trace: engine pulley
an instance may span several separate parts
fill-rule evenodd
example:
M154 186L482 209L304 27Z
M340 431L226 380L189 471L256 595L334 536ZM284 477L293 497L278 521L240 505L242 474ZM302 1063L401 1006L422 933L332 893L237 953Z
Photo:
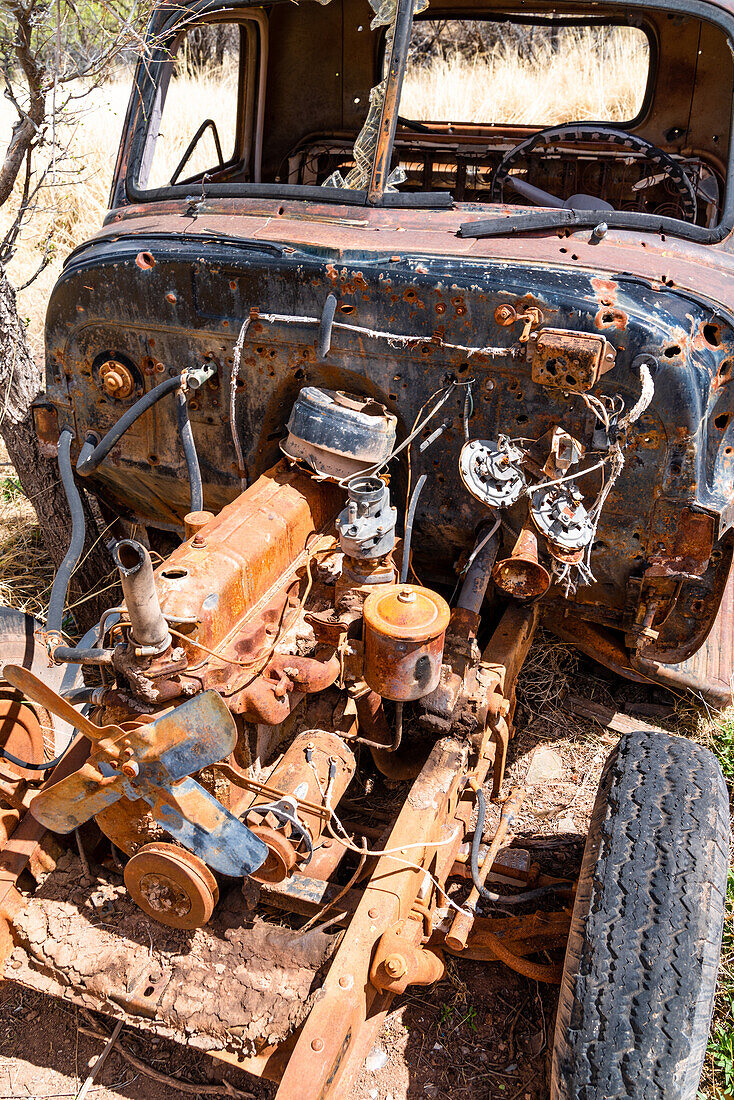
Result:
M125 885L136 904L150 917L170 927L188 929L203 927L211 917L218 898L218 887L216 879L204 862L191 852L170 843L154 842L143 846L127 863L124 873Z

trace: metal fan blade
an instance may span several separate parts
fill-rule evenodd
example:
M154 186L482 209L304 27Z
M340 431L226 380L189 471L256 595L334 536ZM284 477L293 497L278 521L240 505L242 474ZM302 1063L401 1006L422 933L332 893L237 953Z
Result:
M151 805L153 815L166 831L206 862L211 868L231 877L243 877L249 875L263 864L268 853L266 845L195 780L188 778L178 783L168 793L160 792L156 799L144 795Z
M184 778L228 757L236 746L236 728L231 714L217 692L208 690L189 699L170 712L149 723L142 724L127 734L138 761L160 760L172 780Z
M124 781L121 776L104 776L88 761L80 769L37 793L30 804L30 812L45 828L60 833L69 833L123 796Z

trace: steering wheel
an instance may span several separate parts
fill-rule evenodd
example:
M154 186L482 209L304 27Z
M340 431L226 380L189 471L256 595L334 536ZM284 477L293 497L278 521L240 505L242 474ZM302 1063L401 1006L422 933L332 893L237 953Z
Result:
M563 200L510 175L520 158L540 147L549 147L563 143L593 143L601 141L618 146L624 150L641 153L657 175L664 176L672 186L681 204L683 220L694 222L697 214L697 203L695 190L688 176L679 163L662 150L643 138L607 125L587 122L547 127L537 132L507 152L499 163L493 177L490 197L492 202L503 202L503 188L508 185L539 205L588 209L614 209L602 199L595 200L592 196L580 195Z

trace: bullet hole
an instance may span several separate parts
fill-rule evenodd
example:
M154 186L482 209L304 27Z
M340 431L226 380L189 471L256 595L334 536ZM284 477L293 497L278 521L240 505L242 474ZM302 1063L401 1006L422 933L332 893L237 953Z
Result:
M702 332L704 340L712 347L717 348L721 346L722 342L720 326L714 323L708 323L703 326Z
M730 414L722 414L714 418L714 424L718 430L723 432L727 427L729 423L731 418Z
M344 304L339 307L341 312L348 315L354 313L355 309L354 305L348 304Z
M156 262L154 256L149 252L145 251L138 254L135 261L137 266L142 270L150 270L155 266Z
M722 383L730 379L732 370L732 360L726 360L721 363L718 373L719 379Z
M681 346L677 345L671 345L665 348L663 352L664 356L668 358L673 358L681 354Z

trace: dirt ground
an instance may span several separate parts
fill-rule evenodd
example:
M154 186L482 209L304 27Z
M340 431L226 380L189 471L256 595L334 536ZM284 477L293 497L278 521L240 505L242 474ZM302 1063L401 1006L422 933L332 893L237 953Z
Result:
M396 1002L348 1100L546 1100L557 990L514 974L499 965L450 960L446 978L431 989L414 988ZM670 703L672 696L660 690L628 684L577 658L571 650L546 638L532 649L519 692L517 727L505 789L525 779L538 746L552 750L535 760L531 781L542 763L540 781L531 784L514 839L515 846L529 847L544 870L569 874L580 864L584 838L601 768L617 737L599 726L570 717L563 709L563 695L570 687L574 694L621 709ZM108 1035L112 1025L103 1017L87 1017L75 1006L36 995L11 982L0 983L0 1099L31 1097L40 1100L75 1096L105 1042L89 1033L94 1029ZM159 1100L219 1094L268 1100L275 1095L275 1086L218 1065L205 1054L161 1040L150 1041L126 1026L88 1095L96 1100ZM122 1049L165 1078L154 1080L123 1056ZM185 1091L175 1086L172 1077L185 1081Z

